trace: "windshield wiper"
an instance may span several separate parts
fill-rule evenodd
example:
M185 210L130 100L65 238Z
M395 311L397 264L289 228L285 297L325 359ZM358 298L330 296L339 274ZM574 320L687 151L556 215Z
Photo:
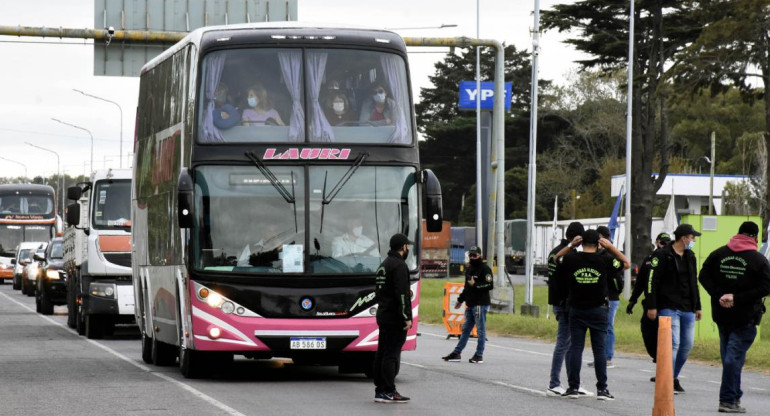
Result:
M252 152L245 152L245 154L254 164L257 168L265 177L284 199L288 203L292 204L294 207L294 212L295 232L298 232L297 209L296 204L294 182L294 174L293 170L290 172L291 176L291 194L286 188L278 179L275 175L262 161L259 156Z
M354 162L354 163L339 180L329 193L329 195L326 194L326 187L328 171L325 174L323 190L323 194L321 216L320 232L322 234L325 206L331 203L332 201L341 190L356 171L368 157L368 153L360 153Z

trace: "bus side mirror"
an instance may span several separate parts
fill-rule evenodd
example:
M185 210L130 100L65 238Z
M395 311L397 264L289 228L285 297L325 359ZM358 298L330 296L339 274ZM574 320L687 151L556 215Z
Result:
M178 219L179 227L184 229L193 227L193 181L189 169L182 169L179 176L177 189L178 191Z
M427 169L423 171L423 178L426 207L425 211L426 221L426 227L428 232L439 232L442 230L443 220L443 210L441 186L434 173L431 170Z
M66 219L68 226L78 226L80 221L80 206L78 203L74 203L67 206L66 213ZM74 188L68 188L68 198L69 196L69 191Z
M78 186L71 186L73 187L68 187L67 192L67 198L70 200L79 200L82 195L82 189Z

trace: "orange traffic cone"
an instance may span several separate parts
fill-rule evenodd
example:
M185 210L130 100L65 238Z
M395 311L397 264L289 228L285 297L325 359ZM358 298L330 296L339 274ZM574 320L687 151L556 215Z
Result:
M674 416L675 412L673 388L673 369L672 346L671 317L658 317L658 337L656 365L656 374L654 404L652 414L652 416Z

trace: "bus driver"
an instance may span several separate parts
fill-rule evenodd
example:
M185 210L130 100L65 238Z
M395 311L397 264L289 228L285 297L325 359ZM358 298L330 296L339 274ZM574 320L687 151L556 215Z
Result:
M377 245L374 241L363 234L363 224L360 218L353 218L348 222L346 232L342 235L335 238L332 242L332 257L337 258L349 255L358 254L369 256L380 257Z

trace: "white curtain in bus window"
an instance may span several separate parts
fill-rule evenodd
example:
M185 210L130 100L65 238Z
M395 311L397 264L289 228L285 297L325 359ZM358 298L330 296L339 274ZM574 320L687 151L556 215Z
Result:
M308 87L310 95L309 109L310 125L310 140L314 142L334 142L334 133L330 124L322 110L320 100L321 81L323 80L325 73L328 55L326 52L308 51Z
M205 69L204 87L205 101L205 111L201 128L201 141L206 142L221 142L225 140L220 131L214 124L215 96L217 86L219 85L226 59L226 54L221 53L219 54L212 54L207 57Z
M298 141L304 141L304 113L302 107L302 98L300 92L302 58L300 50L294 51L279 52L278 57L280 62L282 73L292 100L292 112L289 125L289 141L297 142Z
M384 54L380 57L386 81L389 85L394 100L397 104L394 109L394 130L390 137L389 142L394 143L410 143L409 130L407 124L409 121L404 111L404 105L408 100L408 94L405 89L406 85L404 78L402 61L398 56L389 54Z

